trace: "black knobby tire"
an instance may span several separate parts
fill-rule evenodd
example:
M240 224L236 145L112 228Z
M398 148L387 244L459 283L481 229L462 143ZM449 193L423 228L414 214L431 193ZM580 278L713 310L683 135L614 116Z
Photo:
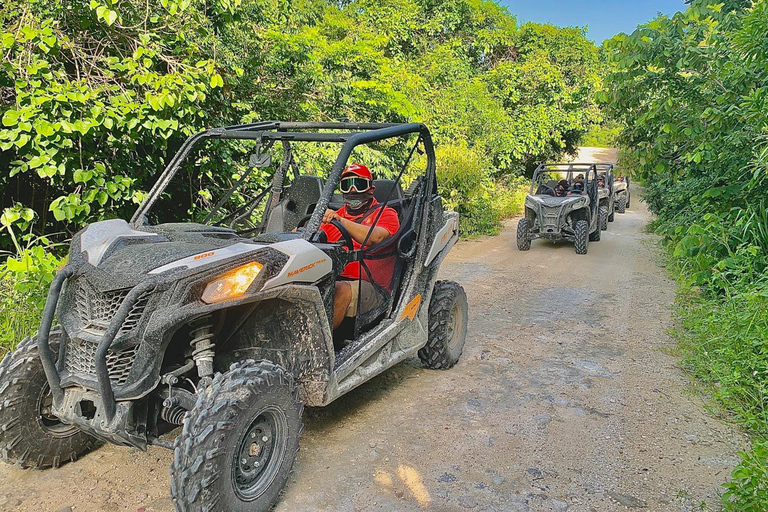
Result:
M72 461L99 446L99 441L74 426L63 423L51 413L52 397L39 355L36 338L26 338L0 362L0 458L8 462L17 464L24 468L44 469ZM61 331L53 330L49 338L52 349L57 352Z
M270 362L249 360L233 364L227 372L216 375L212 383L202 393L193 409L187 413L182 431L175 441L173 462L171 466L171 493L176 509L180 511L267 511L276 503L294 465L299 447L299 439L303 426L301 421L303 405L299 398L299 388L292 375L281 367Z
M614 207L613 211L610 212L608 216L608 222L614 222L615 218L615 201L614 203Z
M627 202L627 200L626 196L621 196L618 200L616 206L616 212L624 214L625 212Z
M518 250L522 251L526 251L530 249L531 245L530 232L530 224L528 218L522 218L518 223L516 239L517 243Z
M588 249L589 235L588 231L590 226L586 220L577 220L574 229L575 237L574 246L576 254L587 254ZM599 234L599 229L597 231Z
M631 196L629 192L627 192L627 199L625 208L628 209L630 208L630 202Z
M598 219L600 230L607 230L608 226L608 206L599 206Z
M449 369L457 363L462 353L466 337L468 317L468 305L465 291L459 284L452 281L436 281L429 308L429 323L428 342L418 353L419 358L426 367L433 369Z

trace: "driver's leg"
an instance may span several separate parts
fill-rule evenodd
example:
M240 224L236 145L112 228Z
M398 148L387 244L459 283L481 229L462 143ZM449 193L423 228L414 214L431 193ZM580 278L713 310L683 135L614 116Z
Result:
M352 299L352 286L350 281L337 281L335 284L335 289L333 319L333 329L335 330L343 321Z

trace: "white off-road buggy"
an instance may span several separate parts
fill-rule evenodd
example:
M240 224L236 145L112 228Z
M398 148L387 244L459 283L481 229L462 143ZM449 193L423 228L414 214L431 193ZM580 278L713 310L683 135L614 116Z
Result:
M461 286L451 281L436 281L439 265L458 238L459 215L445 210L436 183L434 147L424 124L373 124L264 122L210 130L191 137L179 150L131 220L109 220L91 224L72 238L69 261L52 283L37 337L25 340L0 363L0 456L25 467L46 468L73 460L95 447L98 440L144 449L152 444L174 449L170 491L178 511L263 511L274 506L293 466L299 445L303 405L323 406L395 364L417 354L427 368L446 369L457 363L464 345L467 326L467 298ZM341 207L335 191L349 158L377 158L376 198L399 214L400 230L382 243L355 250L347 232L339 243L324 242L320 228L325 209ZM349 262L361 262L364 280L369 261L390 261L394 270L389 282L373 283L383 298L379 307L357 316L335 333L331 328L335 282ZM249 163L228 174L210 163L231 161L239 154ZM330 155L326 173L303 172ZM211 148L222 150L225 141L233 145L222 160L215 160ZM180 425L184 426L174 442L160 437ZM400 185L404 175L413 180L406 193ZM305 145L323 147L300 152Z
M601 198L600 189L597 183L597 164L563 163L546 163L538 166L533 175L530 193L526 196L524 217L519 221L516 234L517 246L520 251L530 250L532 240L539 239L554 240L565 240L573 242L576 254L587 254L589 242L601 240L601 226L607 225L608 207L600 201L607 201L607 196ZM567 184L567 188L557 188L562 181Z

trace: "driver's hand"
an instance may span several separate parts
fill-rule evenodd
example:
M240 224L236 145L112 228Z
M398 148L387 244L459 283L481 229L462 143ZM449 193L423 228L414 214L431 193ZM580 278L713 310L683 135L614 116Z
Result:
M322 223L329 223L335 219L339 219L340 220L341 218L335 211L331 209L327 209L324 215L323 216Z

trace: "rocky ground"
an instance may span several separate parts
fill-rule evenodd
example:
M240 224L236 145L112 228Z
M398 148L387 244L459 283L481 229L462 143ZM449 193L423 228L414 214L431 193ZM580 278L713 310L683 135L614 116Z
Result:
M426 371L417 360L406 361L323 409L307 410L297 467L277 511L433 510L440 511L615 511L635 508L656 511L699 510L703 505L717 510L721 483L727 479L745 440L735 428L711 416L676 364L669 335L674 288L660 265L655 236L644 232L650 216L636 195L630 210L610 225L601 242L590 244L588 256L576 256L571 244L536 241L529 252L516 251L514 222L510 222L500 236L461 242L444 265L441 278L459 281L467 291L470 307L469 331L464 356L458 365L449 371ZM168 471L171 453L153 446L145 453L108 445L73 464L41 473L0 465L0 511L171 511Z

